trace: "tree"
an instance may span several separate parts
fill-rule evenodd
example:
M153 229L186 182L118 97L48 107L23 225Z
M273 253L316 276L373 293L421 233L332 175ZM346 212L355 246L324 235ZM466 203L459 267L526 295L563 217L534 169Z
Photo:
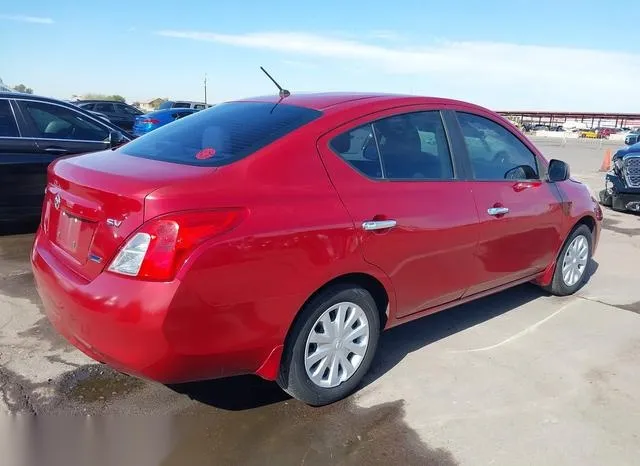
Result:
M82 100L105 100L121 102L125 102L127 100L123 96L119 95L108 95L96 93L87 93L82 96Z
M33 89L28 87L23 84L18 84L20 85L14 86L14 90L18 92L30 94L33 94Z

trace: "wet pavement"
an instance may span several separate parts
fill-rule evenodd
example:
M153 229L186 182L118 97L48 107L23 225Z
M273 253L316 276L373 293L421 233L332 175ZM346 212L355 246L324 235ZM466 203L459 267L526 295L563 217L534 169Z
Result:
M47 437L34 437L31 430L23 446L6 435L0 449L25 464L125 464L148 465L235 464L409 464L432 465L481 464L636 464L640 451L640 370L640 292L637 269L640 259L640 216L607 211L601 243L590 270L591 280L575 297L552 298L534 286L527 285L396 328L383 335L378 355L362 388L349 399L325 408L311 408L291 399L274 384L252 376L172 386L164 386L120 374L87 358L58 336L43 315L28 263L31 236L0 237L0 439L3 424L18 422L10 413L42 414ZM586 150L576 143L565 147L549 146L545 150L579 168L573 172L596 192L603 176L595 171L602 155L595 149ZM7 435L18 435L12 423Z

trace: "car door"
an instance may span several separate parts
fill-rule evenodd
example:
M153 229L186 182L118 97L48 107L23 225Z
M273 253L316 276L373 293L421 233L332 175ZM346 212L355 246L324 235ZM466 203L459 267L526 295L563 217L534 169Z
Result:
M38 195L41 195L43 187L37 189L34 185L34 166L32 162L38 157L35 141L31 138L22 135L11 100L0 98L0 230L4 232L26 220L39 218L40 206L35 191L39 190Z
M396 317L401 317L459 299L470 284L471 276L466 266L472 259L478 240L478 218L469 184L459 178L457 166L451 155L447 134L439 110L419 107L405 110L391 110L357 120L332 131L318 140L318 149L332 181L355 223L365 260L381 269L392 280L396 296Z
M127 131L131 131L135 123L136 116L142 115L142 112L138 112L130 106L122 103L114 103L114 106L119 116L121 117L122 125L121 127Z
M109 147L109 138L110 128L74 109L48 101L26 99L16 101L25 124L24 134L35 141L35 155L28 160L30 177L30 203L40 209L44 194L48 165L58 157L103 150Z
M536 274L551 264L562 241L563 203L556 186L545 181L545 165L514 128L500 122L489 114L485 115L467 111L457 111L456 115L459 123L459 135L463 139L472 180L472 189L480 221L480 238L476 258L471 267L475 270L474 285L467 290L466 296L504 285Z
M126 115L118 111L114 103L108 102L103 102L99 103L96 103L93 110L99 113L106 115L112 123L121 128L125 130L129 130L132 125L129 125L129 120Z

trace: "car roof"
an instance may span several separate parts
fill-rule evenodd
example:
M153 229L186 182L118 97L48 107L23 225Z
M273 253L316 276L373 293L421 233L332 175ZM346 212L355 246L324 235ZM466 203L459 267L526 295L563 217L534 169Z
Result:
M281 101L283 103L308 108L320 111L335 110L358 103L364 104L372 102L378 102L387 101L392 104L395 101L406 105L417 104L463 104L468 106L473 104L451 99L403 94L381 93L339 92L330 92L326 93L308 93L292 94ZM242 99L236 101L255 102L264 102L275 103L281 100L278 95L267 95Z
M81 99L73 101L73 103L115 103L127 105L131 105L124 102L111 100L91 99Z

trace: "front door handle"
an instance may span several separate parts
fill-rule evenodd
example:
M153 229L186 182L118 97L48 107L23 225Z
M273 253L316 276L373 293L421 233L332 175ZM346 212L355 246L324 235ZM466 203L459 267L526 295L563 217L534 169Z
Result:
M394 220L381 220L379 221L366 221L362 223L362 228L367 231L373 231L378 230L389 229L395 227L398 223Z
M495 216L507 214L509 211L509 209L505 207L493 207L488 209L487 208L487 213L492 216Z

